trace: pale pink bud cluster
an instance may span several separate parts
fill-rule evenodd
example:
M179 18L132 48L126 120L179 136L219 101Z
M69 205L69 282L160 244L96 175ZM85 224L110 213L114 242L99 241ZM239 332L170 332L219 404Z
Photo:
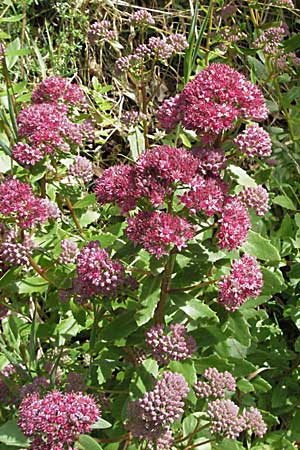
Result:
M189 183L191 189L180 198L181 202L189 209L190 213L195 214L200 211L203 211L208 217L222 211L224 201L228 188L224 182L218 179L210 178L205 178L199 175Z
M229 276L224 276L222 280L219 284L219 303L223 305L226 310L231 311L235 311L250 297L254 298L260 295L263 284L263 277L259 266L256 259L254 257L244 254L240 260L234 260L232 264Z
M260 412L257 408L253 407L250 407L243 412L243 417L245 421L247 429L252 431L255 435L261 438L264 436L267 431L267 427L264 421Z
M0 243L0 261L5 263L9 265L16 266L22 265L29 266L29 261L28 256L31 256L34 244L29 235L25 233L22 239L19 235L15 230L11 230L5 235L5 239Z
M196 343L193 337L188 335L186 327L181 324L170 324L170 334L165 334L163 325L159 324L151 327L146 333L146 343L151 349L152 356L155 358L160 365L167 365L171 360L177 361L191 358L193 354L197 349Z
M45 203L44 199L41 198L34 195L30 186L14 178L6 178L0 185L0 214L11 220L15 221L22 229L30 228L38 223L43 223L50 217L51 217L49 209Z
M223 372L219 372L216 368L209 368L204 371L203 376L207 381L200 380L195 383L194 389L197 396L201 398L213 397L215 398L220 397L224 397L226 391L235 392L236 388L236 382L234 378L231 373L227 371Z
M147 115L139 112L140 111L131 110L133 111L125 111L122 116L122 122L129 126L134 125L135 125L139 122L147 119Z
M189 389L185 380L181 374L167 371L162 374L162 379L156 382L153 390L145 393L141 399L129 403L128 408L128 429L132 432L133 436L142 439L147 439L152 444L164 436L168 433L169 427L173 423L180 418L184 411L184 403L183 399L187 396Z
M116 62L116 67L119 72L125 72L131 69L135 70L137 66L143 65L150 59L156 58L165 61L167 60L176 54L185 50L188 46L185 36L181 34L172 34L167 37L157 37L153 36L149 38L147 44L141 44L135 49L134 53L127 56L120 57Z
M166 429L161 436L160 436L155 440L147 443L148 447L146 447L150 450L170 450L173 448L174 442L175 441L172 432L170 428L166 428Z
M272 4L274 4L276 6L286 7L287 8L292 9L294 8L294 4L292 0L271 0Z
M57 450L66 448L66 446L71 449L79 434L83 434L91 432L91 427L100 417L100 411L93 398L87 395L72 392L64 394L55 390L46 395L42 398L36 393L27 396L23 399L19 409L19 419L18 423L25 436L33 439L30 448L32 450Z
M181 119L180 108L180 94L175 95L175 96L165 100L158 110L157 117L159 121L161 127L165 129L168 133L169 132L176 128Z
M225 201L220 222L220 229L218 235L219 244L220 248L231 250L238 248L246 241L251 224L250 217L247 209L239 198L235 196L229 196Z
M168 253L171 245L176 246L179 251L184 247L186 247L188 240L192 239L195 233L194 228L186 219L160 211L161 212L140 212L133 217L127 218L128 226L126 230L127 236L133 241L135 245L139 244L151 254L153 254L158 258Z
M56 205L57 204L48 198L43 198L42 201L43 206L44 206L47 213L49 219L56 219L60 218L60 212L59 207Z
M132 13L128 19L129 24L131 25L138 26L142 26L155 25L155 21L153 17L150 12L145 9L140 9L133 13Z
M88 38L92 45L93 44L103 41L111 41L116 40L118 36L116 31L113 30L111 22L106 20L101 20L103 21L93 23L90 27L89 33L88 34Z
M236 137L235 142L237 144L239 151L246 154L251 158L257 156L263 158L270 156L272 152L272 144L270 136L267 131L255 124L248 127L240 134Z
M268 112L262 93L259 88L246 79L246 77L227 65L218 63L213 63L205 69L200 72L193 80L189 81L173 105L168 101L168 108L162 106L163 110L167 109L171 110L168 115L166 126L169 131L171 123L174 127L180 120L185 128L189 130L193 130L199 134L219 135L222 131L228 130L233 128L237 119L242 119L260 121L267 118ZM163 117L163 113L159 113L159 118L163 127L165 122Z
M71 83L68 79L61 77L56 77L52 76L54 77L49 77L42 81L34 90L32 94L32 100L31 98L33 104L38 104L46 102L49 103L56 103L57 101L61 101L72 106L77 105L83 108L87 108L87 101L84 93L80 87L76 84Z
M247 186L241 194L240 193L240 198L249 208L253 208L255 212L258 216L264 216L268 212L269 206L269 195L267 190L261 186L259 186L252 188Z
M77 257L79 253L79 249L77 243L74 241L70 239L65 239L61 241L61 245L62 251L59 257L59 262L63 264L75 263Z
M239 409L237 405L232 401L228 399L217 399L208 403L208 408L207 412L210 419L210 430L212 434L218 434L230 439L234 439L238 437L241 432L246 428L245 420L243 416L239 414Z
M92 180L93 176L93 165L91 161L85 157L79 156L77 156L72 164L68 169L68 174L82 180L85 184L89 183Z
M77 270L79 282L90 287L94 292L94 294L111 295L115 293L118 287L124 283L124 266L118 261L112 261L106 250L100 248L99 241L92 241L82 248L77 258Z
M278 52L280 48L280 44L281 44L286 34L286 30L282 27L271 27L262 33L260 37L257 38L254 42L254 47L262 50L266 54L274 56Z

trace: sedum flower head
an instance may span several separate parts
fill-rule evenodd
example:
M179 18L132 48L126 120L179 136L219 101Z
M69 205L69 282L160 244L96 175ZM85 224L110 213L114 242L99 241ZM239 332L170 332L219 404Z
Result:
M255 212L258 216L262 216L266 214L269 208L269 195L267 190L261 186L259 186L252 188L247 186L240 195L241 200L242 200L248 208L253 208Z
M235 392L236 388L236 382L234 378L231 373L227 371L223 372L219 372L216 368L209 368L204 371L203 376L207 381L198 380L194 387L197 396L201 398L213 397L215 398L220 397L224 397L226 391Z
M193 337L188 335L185 325L179 324L170 324L170 334L165 334L163 325L159 324L151 327L146 333L146 344L151 348L151 352L154 358L162 365L167 365L170 361L175 360L175 361L184 360L192 357L197 348L196 343Z
M76 84L72 84L68 79L61 77L57 77L53 76L45 79L35 88L32 94L32 100L31 98L33 104L38 104L46 102L51 103L55 103L60 100L70 105L77 105L85 108L87 107L87 103L85 95L81 88Z
M237 405L230 400L222 399L217 399L208 403L208 408L207 412L210 419L210 430L212 434L217 434L227 438L234 439L238 437L241 432L245 429L245 421L242 415L239 415L239 409Z
M232 264L229 276L224 276L222 280L219 284L219 303L223 305L226 310L231 311L235 311L246 301L249 296L254 298L260 295L263 284L263 277L259 266L256 259L254 257L244 254L240 260L234 260Z
M239 247L246 241L249 229L250 229L251 225L249 214L247 209L244 205L242 201L237 197L229 196L225 201L224 207L222 212L222 216L220 220L220 229L218 235L219 244L220 248L225 249L231 250L235 249Z
M118 287L124 283L124 267L120 262L111 260L106 250L100 248L100 244L99 241L92 241L84 247L81 250L77 257L77 265L78 281L83 284L91 287L94 291L96 293L104 295L110 295L114 293Z
M70 239L65 239L61 241L61 245L62 251L59 257L59 262L64 264L75 263L77 257L79 253L79 249L77 243L74 241Z
M131 25L138 26L142 26L155 25L155 21L151 13L145 9L140 9L131 14L128 20L130 24Z
M234 140L240 152L247 154L251 158L257 156L263 158L270 156L272 152L272 144L270 136L267 131L255 124L248 127L240 134Z
M168 430L170 425L180 418L184 411L184 403L183 399L187 396L189 389L185 380L181 374L167 371L162 374L162 379L156 382L153 390L145 393L141 399L129 403L128 408L128 429L132 432L133 436L142 439L146 439L151 442L163 437Z
M23 238L21 239L18 233L14 230L10 230L5 236L5 238L0 244L0 261L5 263L9 265L16 266L22 265L29 266L29 261L28 256L30 256L34 247L34 244L29 235L24 232Z
M76 441L78 434L90 433L91 427L100 417L100 411L93 398L87 395L80 393L71 392L64 394L56 390L47 393L42 399L37 392L27 396L23 399L19 409L19 419L18 423L25 436L29 437L33 439L30 449L34 450L41 449L45 450L64 449L66 445L70 446Z
M140 212L133 217L127 218L128 226L126 230L127 236L133 241L135 245L139 244L150 253L159 258L163 255L168 253L170 244L176 246L179 250L187 245L187 241L193 238L194 234L194 228L187 220L161 211L162 212Z
M30 228L38 223L44 223L50 216L49 211L43 199L40 198L34 195L30 186L14 178L6 178L0 185L0 214L11 220L14 220L22 229Z
M243 417L245 421L246 425L246 428L251 431L257 436L261 438L264 436L267 431L267 427L265 422L264 421L260 412L257 408L253 407L250 407L243 412Z
M183 125L186 129L193 130L199 134L206 134L217 135L226 130L233 129L236 119L250 119L259 121L267 118L268 111L261 91L241 74L234 69L224 64L214 63L203 70L192 80L187 84L177 100L173 109L174 123L176 123L175 117L180 118Z
M43 154L37 147L31 146L25 143L19 142L13 146L12 151L13 158L19 163L26 166L34 165L38 162L42 160L44 156Z
M262 33L261 36L256 39L254 43L254 47L261 50L265 53L272 56L276 55L280 49L280 45L283 40L286 33L285 28L281 27L271 27Z
M83 182L87 184L88 183L92 180L93 176L93 165L91 161L85 157L79 156L77 156L74 161L72 165L68 168L68 174L82 180Z
M106 20L101 20L103 21L96 22L91 25L90 28L88 35L88 38L91 44L94 44L98 42L108 41L112 41L117 39L117 33L112 28L112 26L111 22Z

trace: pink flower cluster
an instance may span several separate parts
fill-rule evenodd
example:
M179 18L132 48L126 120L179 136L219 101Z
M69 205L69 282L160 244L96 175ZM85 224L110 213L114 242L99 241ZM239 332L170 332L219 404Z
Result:
M70 239L64 239L61 241L61 245L62 251L59 257L59 262L63 264L75 263L77 257L79 253L79 249L77 243L74 241Z
M152 444L161 438L166 437L166 433L171 437L169 433L169 425L173 424L183 413L184 402L183 400L187 395L189 391L188 385L182 375L178 373L174 373L167 371L162 374L162 379L156 382L153 390L145 393L141 399L129 403L128 408L128 429L132 432L133 436L142 439L146 439Z
M24 139L26 142L19 141L12 149L13 158L21 164L26 166L35 164L43 159L47 154L51 154L57 150L64 152L69 152L71 144L82 145L83 141L91 138L91 124L89 120L82 123L76 123L71 120L69 116L73 106L79 106L84 109L87 108L87 102L84 94L80 87L75 84L71 84L68 80L60 77L50 77L41 82L33 92L32 97L32 104L21 111L17 117L18 131L18 135L19 139Z
M222 149L212 148L206 148L196 147L191 149L191 153L197 158L199 164L198 167L198 172L203 176L208 176L219 177L221 172L226 166L226 161L227 161L225 153Z
M155 21L150 12L145 9L141 9L131 14L128 20L130 24L130 25L137 26L142 26L155 25Z
M15 221L23 229L32 227L38 223L44 223L48 218L53 217L53 211L49 208L49 204L43 199L34 195L30 186L14 178L6 178L0 185L0 214L11 220Z
M226 310L231 311L235 311L246 301L249 296L254 298L260 295L263 284L263 277L259 266L256 259L254 257L244 254L240 260L234 260L232 264L229 276L224 276L222 280L219 284L219 303L223 305Z
M34 247L34 244L29 235L24 233L22 240L16 230L11 230L7 232L4 240L0 244L0 261L13 266L25 265L25 266L29 265L28 255L31 255L32 251Z
M242 201L236 196L228 196L225 201L220 222L220 229L218 235L219 244L220 248L231 250L238 248L246 241L249 230L251 226L250 217L247 209Z
M184 360L192 357L192 355L197 349L196 343L193 337L188 335L185 325L177 324L170 324L170 334L165 334L163 325L159 324L151 327L146 333L146 343L151 349L152 356L155 358L160 365L167 365L170 361L175 360L175 361Z
M256 39L254 43L254 47L262 50L266 54L274 56L279 51L281 42L282 42L286 33L285 28L281 27L271 27L264 31L261 36Z
M189 183L191 188L187 193L180 197L181 202L189 209L190 213L194 214L200 211L204 211L207 216L211 216L222 211L224 201L228 188L226 184L219 179L209 178L205 178L199 175Z
M88 34L88 38L91 44L94 44L100 42L108 41L112 41L116 40L118 36L116 31L113 30L111 22L106 20L101 20L103 21L93 23L90 27L89 33Z
M226 391L235 392L236 388L236 382L234 378L231 373L227 371L223 372L219 372L216 368L209 368L204 371L203 376L207 381L203 381L201 380L197 381L194 387L196 395L201 398L214 397L224 397Z
M217 399L208 403L208 408L207 412L210 419L210 430L212 434L218 434L230 439L234 439L238 437L241 432L245 430L245 421L242 415L239 415L239 407L232 401L228 399Z
M93 176L93 165L91 161L85 157L79 156L77 156L72 164L68 169L68 175L74 176L75 177L83 181L83 183L87 184L88 183L92 180Z
M100 419L100 411L92 397L78 393L71 392L64 394L56 390L49 393L42 398L36 393L27 396L23 399L19 409L19 419L18 423L25 436L33 439L30 449L35 450L63 450L67 444L70 450L79 434L90 433L92 425Z
M77 270L79 282L90 287L94 294L110 295L114 293L120 285L124 284L124 267L120 262L111 260L106 250L100 248L100 244L99 241L92 241L84 247L81 250L77 257Z
M128 218L128 226L126 230L127 236L133 241L135 245L139 244L149 252L159 258L163 255L168 253L170 245L176 246L178 250L180 250L187 245L187 241L193 238L195 233L194 228L186 219L160 211L161 212L140 212L133 217Z
M189 46L184 35L180 34L172 34L167 37L156 37L154 36L150 37L148 43L139 45L131 55L119 57L116 63L116 67L119 72L126 72L131 69L136 70L136 68L147 63L151 58L159 59L163 61L166 61L177 53L181 52Z
M208 415L210 419L210 432L230 439L236 439L242 431L249 430L259 437L263 437L267 430L267 426L263 420L262 416L258 409L253 407L246 409L240 415L238 406L232 401L227 399L217 399L208 403Z
M68 79L60 77L56 77L52 76L54 77L49 77L42 81L34 90L32 94L32 104L51 103L55 103L59 101L62 101L67 104L74 106L76 105L82 108L87 108L87 101L84 93L80 87L76 84L71 83Z
M270 136L264 129L255 124L248 127L240 134L236 137L235 142L240 152L247 154L251 158L257 156L263 158L270 156L272 152L272 144Z
M254 187L256 188L246 187L240 195L241 200L242 200L248 208L253 208L255 212L258 216L262 216L266 214L269 208L269 195L267 190L261 186Z
M158 116L162 127L168 130L181 121L183 126L187 129L196 131L199 134L206 134L217 135L226 130L233 129L236 119L250 119L258 121L263 120L267 118L268 111L261 91L241 74L234 69L224 64L214 63L203 70L192 80L188 83L173 103L168 100L167 107L163 106Z

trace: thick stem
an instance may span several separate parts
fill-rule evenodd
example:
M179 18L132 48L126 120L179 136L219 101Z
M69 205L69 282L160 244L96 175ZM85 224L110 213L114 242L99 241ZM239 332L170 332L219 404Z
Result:
M72 204L69 198L67 196L66 201L66 203L76 227L81 235L82 233L83 235L83 231L80 225Z
M32 268L45 280L50 283L52 283L51 282L47 276L44 271L34 260L31 256L28 256L28 259Z
M154 318L156 324L164 324L164 314L165 306L167 301L171 279L173 271L176 258L176 254L174 248L170 253L168 260L165 267L161 284L160 298L159 302L155 311Z

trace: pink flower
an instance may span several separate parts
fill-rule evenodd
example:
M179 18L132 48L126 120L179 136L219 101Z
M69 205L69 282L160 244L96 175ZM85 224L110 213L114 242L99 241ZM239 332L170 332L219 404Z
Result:
M211 216L217 213L222 211L225 195L228 189L224 182L220 181L219 179L209 178L204 178L198 175L190 183L191 189L182 196L180 198L181 202L189 209L192 214L202 211L208 216Z
M76 84L72 84L67 78L57 77L53 76L45 79L35 88L32 94L32 100L31 98L33 104L40 104L46 102L56 103L58 100L62 100L66 103L73 105L78 105L84 108L88 107L85 95L81 88Z
M29 235L25 231L22 239L15 230L10 230L5 236L4 240L0 244L0 261L9 264L7 265L18 266L22 265L29 266L29 261L28 256L31 256L34 244Z
M220 221L221 225L218 235L219 244L220 248L224 249L232 250L237 248L243 244L247 238L248 232L251 226L249 214L247 209L242 202L238 197L228 197L225 202Z
M180 104L179 106L180 98L180 94L177 94L176 96L168 99L161 105L157 114L157 117L159 121L160 126L169 132L176 128L176 127L180 121Z
M268 201L269 203L269 195L267 190L261 186L254 187L256 188L246 187L240 195L240 199L244 202L247 207L253 208L255 212L258 216L262 216L266 214L269 208Z
M222 149L210 148L205 148L197 147L191 149L191 153L196 157L199 162L198 171L201 175L205 175L219 177L221 170L226 167L226 157L225 153Z
M38 223L44 223L49 217L49 213L48 209L44 203L44 200L34 195L31 188L28 184L23 183L17 179L11 178L6 178L0 185L0 213L10 219L15 221L22 228L30 228Z
M144 9L140 9L131 14L131 15L128 20L130 24L136 26L136 25L141 26L155 25L155 21L152 16L151 13Z
M210 430L212 434L219 434L227 438L234 439L238 437L241 432L245 429L245 421L243 416L239 415L239 409L237 405L230 400L221 399L217 399L213 401L208 403L208 411L207 411L211 421Z
M77 257L77 270L79 282L86 284L95 289L95 292L103 295L109 295L116 291L118 286L124 283L124 267L120 262L111 260L106 250L100 248L99 241L92 241L82 249Z
M163 255L168 253L170 244L176 246L179 250L187 245L186 241L193 238L194 234L193 226L186 220L177 216L173 216L164 212L139 212L136 216L128 218L128 226L126 232L128 236L136 245L140 244L150 253L159 258Z
M245 255L239 260L234 260L230 272L230 276L224 276L222 280L219 284L219 303L223 305L226 310L231 311L235 311L250 297L254 298L260 295L263 284L263 277L259 266L256 259L253 256Z
M201 398L214 397L224 397L226 390L231 392L235 392L236 388L236 383L234 378L231 373L227 371L223 372L219 372L216 368L209 368L204 371L203 376L207 381L197 381L194 387L196 395Z
M83 182L87 184L88 183L92 180L93 176L93 165L91 161L85 157L79 156L77 156L74 161L72 165L68 168L68 174L82 180Z
M65 239L61 241L61 245L62 251L59 257L59 262L63 264L75 263L76 259L77 255L78 257L79 251L78 246L76 242L70 239Z
M186 85L184 89L176 100L176 106L173 110L172 117L181 117L182 124L187 129L196 131L199 134L208 134L217 135L226 130L233 128L236 120L241 119L263 120L267 118L267 110L263 96L260 90L242 75L232 68L224 64L214 63L203 70L192 80ZM166 109L163 105L162 110Z
M187 359L192 357L192 355L197 349L196 343L193 337L188 335L185 325L179 324L171 324L170 327L171 332L168 334L164 334L164 327L160 324L151 327L146 333L146 343L151 349L153 357L162 365L167 365L172 360L178 361Z
M43 159L44 156L39 149L33 146L29 146L29 145L25 143L20 142L13 146L12 151L12 155L14 159L18 162L23 165L34 165L38 162Z
M257 156L263 158L270 156L272 152L272 144L271 139L268 133L262 128L255 124L246 128L242 133L238 135L234 141L237 145L240 152L247 154L251 158Z
M253 407L250 407L243 412L243 417L246 423L246 428L250 430L257 436L261 438L264 436L267 431L267 427L265 422L264 421L260 412L257 408Z
M60 448L64 449L66 445L71 446L76 440L78 435L91 432L91 426L100 418L100 411L92 397L78 393L72 392L64 394L58 391L53 391L46 394L44 398L40 398L39 394L35 393L28 395L23 399L19 409L19 419L18 424L25 435L34 439L30 448L33 450L40 449L51 450Z

